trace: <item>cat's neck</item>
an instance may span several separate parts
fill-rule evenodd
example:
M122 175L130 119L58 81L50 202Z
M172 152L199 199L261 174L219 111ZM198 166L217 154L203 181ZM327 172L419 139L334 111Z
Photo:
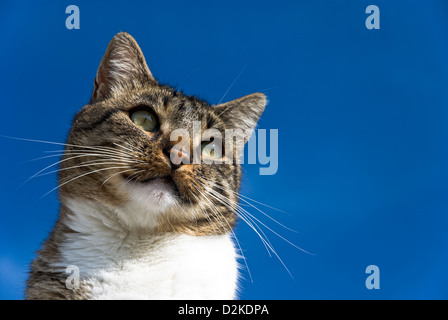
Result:
M79 267L81 282L90 288L92 298L105 299L114 298L131 299L145 298L218 299L234 299L237 277L236 255L231 238L228 234L209 236L191 236L183 234L168 233L152 235L139 232L131 232L113 218L113 212L101 205L93 202L67 199L63 203L63 210L66 210L64 222L74 232L66 233L64 242L60 244L60 258L52 267L66 268L69 264Z

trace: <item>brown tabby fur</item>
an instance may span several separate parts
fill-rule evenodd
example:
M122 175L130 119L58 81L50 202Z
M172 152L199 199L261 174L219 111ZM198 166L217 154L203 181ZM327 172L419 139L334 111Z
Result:
M171 130L183 127L192 132L192 121L201 121L203 130L214 127L223 133L226 128L236 128L253 130L266 104L265 96L261 93L253 94L215 107L198 98L186 95L168 86L158 84L147 67L144 56L134 39L128 33L119 33L111 41L99 67L91 100L76 116L70 131L59 173L59 195L61 206L58 221L32 264L26 291L26 299L89 299L89 287L83 286L76 290L66 289L65 282L67 275L51 265L61 259L60 245L66 240L66 235L75 232L66 223L72 212L64 204L64 199L71 198L90 200L109 208L118 207L128 201L126 195L120 194L117 187L121 182L142 183L149 178L170 177L177 188L179 197L182 201L182 214L162 214L155 227L150 229L132 226L120 221L131 233L140 234L182 233L197 236L227 233L234 227L237 217L235 210L213 199L207 202L203 200L198 190L204 189L199 182L205 183L209 181L218 183L224 188L215 190L236 203L241 177L241 167L234 162L229 164L186 164L174 169L165 151L175 144L170 139ZM150 106L158 118L161 127L155 132L145 132L131 121L129 115L135 107ZM102 168L99 163L109 161L106 154L73 157L74 155L95 150L114 150L114 154L127 153L126 161L114 158L115 167L126 167L129 171L119 175L121 168L92 172ZM191 151L199 146L191 145ZM218 207L220 215L215 214Z

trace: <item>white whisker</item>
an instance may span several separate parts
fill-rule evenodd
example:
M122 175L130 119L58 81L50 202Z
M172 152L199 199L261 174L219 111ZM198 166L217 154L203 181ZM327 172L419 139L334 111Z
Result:
M248 205L252 207L261 213L265 216L284 228L292 232L298 232L284 225L276 220L260 209L254 205L244 198L250 199L252 201L259 203L259 202L256 201L247 197L241 198L243 196L231 190L227 190L233 193L238 197L240 198L240 200L244 202ZM226 189L223 188L216 184L214 184L216 187L222 190L226 190ZM270 208L274 209L278 211L285 212L278 209L266 205L264 205ZM260 203L261 204L263 205L265 204Z
M247 260L242 249L239 241L236 235L226 220L227 225L229 228L232 235L233 236L241 254L241 256L243 260L251 282L253 283L253 279L248 265ZM203 198L209 202L211 206L209 207L215 212L222 217L222 213L218 210L220 209L216 208L209 198L194 185L197 191L198 191L202 194ZM219 219L220 222L223 227L221 219ZM202 208L202 206L199 201L197 201L200 205ZM199 183L203 186L204 186L200 181Z
M33 177L39 177L51 174L68 170L78 169L79 168L92 166L105 165L123 165L127 164L120 161L105 161L105 159L100 159L102 160L95 160L84 162L81 163L81 164L69 167L56 170L54 170L36 175ZM98 162L98 161L102 161L103 162Z
M103 157L103 154L94 153L90 153L86 154L82 153L84 154L79 154L75 156L62 159L40 170L36 173L30 177L24 182L19 186L22 186L32 179L38 176L43 172L48 169L64 162L78 158L83 157L89 156L90 157ZM108 157L108 159L115 160L119 160L124 162L129 160L125 160L121 158L117 157L113 156L115 157ZM103 162L106 159L102 159Z
M129 169L117 172L111 175L106 179L103 182L100 187L100 188L103 187L104 184L113 177L117 175L125 173L126 172L132 171L136 170L132 168L130 169Z
M44 197L55 190L71 182L87 175L95 173L106 170L119 169L126 169L129 167L125 167L121 166L122 167L112 167L97 169L99 170L90 171L81 175L77 176L74 178L69 180L62 183L58 186L52 189L41 197Z
M227 94L244 71L246 69L247 65L245 65L239 73L232 82L220 100L219 100L218 104L220 104L223 100ZM228 109L225 109L225 110L221 112L219 116L224 112Z
M277 221L261 210L252 203L250 201L269 207L269 206L258 202L248 197L242 196L234 191L218 185L210 181L206 181L208 185L201 183L203 187L211 197L228 207L236 212L239 217L256 233L267 250L270 257L272 252L276 257L288 273L293 277L290 271L273 246L266 235L261 228L261 227L265 228L284 241L303 252L313 255L315 255L299 247L278 233L245 209L239 204L226 196L222 192L218 192L211 187L212 185L220 190L229 192L237 198L264 215L265 216L279 225L291 231L295 231L285 226Z

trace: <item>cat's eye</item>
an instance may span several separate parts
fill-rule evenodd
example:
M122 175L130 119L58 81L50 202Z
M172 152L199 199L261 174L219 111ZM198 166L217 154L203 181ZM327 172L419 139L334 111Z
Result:
M221 146L220 146L215 142L206 141L202 141L201 146L201 151L203 156L214 159L218 159L222 157L222 153Z
M130 117L134 124L135 124L142 129L149 132L152 132L158 129L158 120L156 115L152 111L148 110L138 110L132 113L131 112Z

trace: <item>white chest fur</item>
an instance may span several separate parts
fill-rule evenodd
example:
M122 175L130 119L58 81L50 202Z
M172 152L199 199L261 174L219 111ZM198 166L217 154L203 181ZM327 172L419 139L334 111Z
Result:
M70 234L61 249L63 260L53 266L65 269L69 265L75 265L79 268L81 284L91 287L91 299L235 299L237 276L236 252L231 237L227 235L198 237L185 235L171 234L141 238L124 231L105 215L94 208L91 204L68 201L67 205L74 214L69 224L77 233Z

